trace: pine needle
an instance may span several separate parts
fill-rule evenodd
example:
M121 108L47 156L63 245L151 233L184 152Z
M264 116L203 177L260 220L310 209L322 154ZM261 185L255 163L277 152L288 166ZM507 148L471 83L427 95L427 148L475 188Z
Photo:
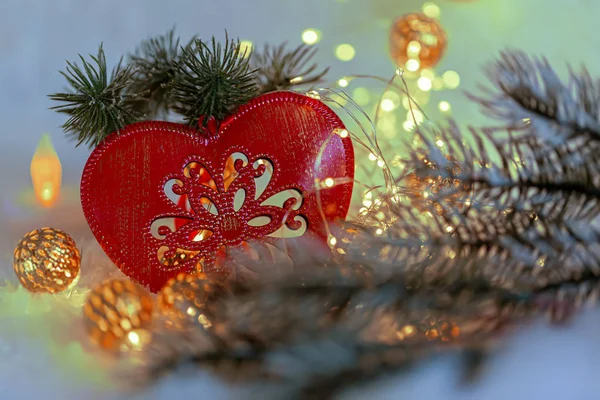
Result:
M129 93L139 96L138 106L140 111L148 118L153 118L157 116L166 116L173 104L170 94L170 90L177 71L177 63L180 57L180 39L175 37L174 28L165 34L145 40L139 45L134 54L129 56L131 66L135 72L128 90Z
M53 100L64 103L50 108L59 112L69 115L69 119L62 125L63 129L77 140L77 146L85 144L92 148L97 145L107 136L111 133L117 131L126 125L137 120L139 115L131 106L125 91L131 80L133 73L130 67L122 67L120 61L109 77L106 62L106 57L101 44L97 56L90 55L91 61L86 61L83 56L79 55L82 65L67 61L66 71L59 72L66 78L72 92L56 93L48 96Z
M211 118L221 121L238 107L246 103L258 94L258 89L255 77L255 71L250 69L249 59L246 53L241 51L239 41L227 38L224 46L216 42L213 36L211 46L198 39L194 40L193 44L187 48L181 48L181 59L177 64L177 75L174 82L172 95L176 104L173 109L184 116L185 120L192 126L196 126L200 123L199 118L203 116L202 123L204 127Z
M261 93L265 93L278 90L287 90L293 87L303 85L312 85L321 82L323 78L329 70L329 67L323 70L315 73L318 67L318 64L306 65L312 60L318 50L303 44L290 51L286 51L286 44L284 43L276 47L266 45L262 53L254 53L252 59L253 65L258 71L260 89Z

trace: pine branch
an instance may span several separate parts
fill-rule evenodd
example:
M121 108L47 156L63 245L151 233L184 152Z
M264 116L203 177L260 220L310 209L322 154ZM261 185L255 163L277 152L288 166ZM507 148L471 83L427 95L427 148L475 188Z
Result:
M60 72L66 79L70 86L71 92L57 93L48 96L53 100L64 103L50 108L61 113L67 114L70 118L61 127L77 140L77 146L85 144L91 147L98 145L103 139L111 133L117 131L126 125L137 120L140 116L138 112L132 108L128 101L130 97L126 95L125 91L132 79L133 71L128 67L122 67L120 61L109 77L106 62L105 54L101 44L97 56L90 55L91 61L87 61L80 55L82 67L74 63L67 61L67 67L65 72Z
M175 37L174 28L165 34L143 41L138 47L134 53L129 56L131 69L135 72L127 91L138 96L136 103L140 112L150 119L159 116L166 116L173 104L170 94L171 87L175 78L180 55L180 39ZM186 46L190 46L192 41Z
M252 62L253 67L257 69L260 89L260 93L265 93L280 90L287 90L297 86L312 85L322 82L323 77L327 74L329 68L316 72L318 64L307 65L315 56L317 49L303 44L290 51L286 51L286 44L284 43L276 47L266 45L262 53L253 53Z
M529 128L521 130L521 134L533 135L551 145L561 144L575 137L584 137L597 143L600 139L600 86L592 80L588 72L584 70L578 74L572 71L566 84L562 82L546 59L531 57L520 51L505 51L496 63L488 69L488 77L498 88L499 92L486 91L487 97L469 95L471 99L481 104L490 115L499 118L515 127Z
M173 85L173 99L176 103L173 108L185 117L186 121L193 126L198 126L200 117L203 116L202 124L206 127L211 117L219 122L241 105L246 103L258 94L258 89L255 78L255 71L250 69L249 57L245 52L241 53L239 41L230 40L227 36L225 46L216 42L213 36L211 47L197 38L191 46L181 49L181 58L177 64L176 78Z

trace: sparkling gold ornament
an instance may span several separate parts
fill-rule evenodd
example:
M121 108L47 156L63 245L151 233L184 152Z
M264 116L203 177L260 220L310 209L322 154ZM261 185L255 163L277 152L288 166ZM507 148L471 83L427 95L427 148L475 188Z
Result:
M41 228L28 233L24 236L15 249L13 261L14 270L19 280L24 287L31 292L39 292L56 293L65 290L78 276L80 269L80 253L73 239L66 233L54 228Z
M445 32L440 23L435 19L429 17L421 13L412 13L401 17L396 20L391 28L390 37L390 54L399 67L405 68L409 71L414 72L421 69L434 67L441 59L447 46L447 37Z
M207 329L211 327L212 323L207 314L207 310L212 300L223 291L223 287L216 283L209 281L205 275L201 273L192 274L188 273L180 273L174 278L168 281L159 294L157 300L158 308L162 315L166 317L166 323L168 327L179 328L190 323L198 323Z
M92 341L105 349L113 351L122 350L139 349L150 341L150 327L152 323L153 299L147 290L127 279L112 279L102 283L92 290L83 308L86 328Z
M450 207L460 212L470 205L470 197L471 187L458 178L453 178L453 176L459 176L462 171L459 163L449 158L449 163L446 169L446 174L435 172L439 169L435 164L423 158L424 167L430 170L425 173L411 172L406 179L406 183L411 203L421 211L428 211L433 210L440 214L444 213L444 210Z

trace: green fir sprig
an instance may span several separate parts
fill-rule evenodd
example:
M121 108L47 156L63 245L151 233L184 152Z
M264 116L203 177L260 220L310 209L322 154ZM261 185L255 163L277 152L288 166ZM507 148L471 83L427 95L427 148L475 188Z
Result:
M276 46L266 45L261 53L253 53L252 62L253 67L257 69L260 88L261 93L265 93L278 90L287 90L296 86L313 85L321 82L329 70L329 68L319 71L317 63L309 65L316 53L317 49L303 44L290 51L286 50L286 43Z
M186 48L182 48L181 60L177 63L177 73L174 81L172 95L175 102L174 110L182 114L189 125L196 126L200 123L199 118L204 116L202 123L204 127L212 117L219 122L241 105L245 104L259 93L258 87L255 75L256 71L250 68L249 55L246 51L242 51L239 41L226 39L224 46L216 42L213 36L210 46L197 38L192 45Z
M129 57L130 64L134 71L131 83L128 88L128 92L138 95L140 101L136 103L147 119L159 116L166 116L173 106L173 102L170 93L177 70L177 63L180 57L180 39L175 36L175 32L173 28L169 32L143 41ZM187 46L193 42L191 40Z
M67 61L66 71L62 72L70 87L70 92L51 94L50 98L61 103L51 109L70 115L63 127L66 133L76 138L78 145L84 143L91 147L98 145L105 137L132 122L143 119L167 118L171 111L179 114L192 126L207 125L212 118L218 123L238 108L259 94L320 82L329 69L318 71L317 64L309 64L317 49L302 45L290 51L286 50L285 44L265 47L263 53L251 54L242 48L238 40L230 40L226 34L225 44L218 43L214 37L208 43L193 37L185 46L181 44L173 29L164 34L144 40L128 58L130 64L123 67L120 61L110 76L107 69L105 55L101 45L96 56L90 56L91 60L87 60L80 56L82 66Z
M126 89L132 80L133 70L129 67L123 67L120 61L109 76L106 61L106 57L101 44L96 56L90 55L91 60L87 61L80 54L81 66L74 62L67 61L66 71L59 72L65 77L71 88L71 92L56 93L49 95L50 99L63 103L51 108L61 113L67 114L69 118L62 126L65 132L71 135L77 142L77 146L85 144L92 148L97 145L108 135L137 120L141 116L132 105L132 97L125 93Z

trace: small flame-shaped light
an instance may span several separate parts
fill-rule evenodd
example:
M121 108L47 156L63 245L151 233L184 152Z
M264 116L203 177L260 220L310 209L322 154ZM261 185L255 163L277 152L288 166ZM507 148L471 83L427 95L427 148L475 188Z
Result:
M49 134L44 134L41 139L36 150L31 163L30 169L33 187L37 201L43 206L48 208L55 205L60 195L61 184L62 180L62 166L54 148Z

